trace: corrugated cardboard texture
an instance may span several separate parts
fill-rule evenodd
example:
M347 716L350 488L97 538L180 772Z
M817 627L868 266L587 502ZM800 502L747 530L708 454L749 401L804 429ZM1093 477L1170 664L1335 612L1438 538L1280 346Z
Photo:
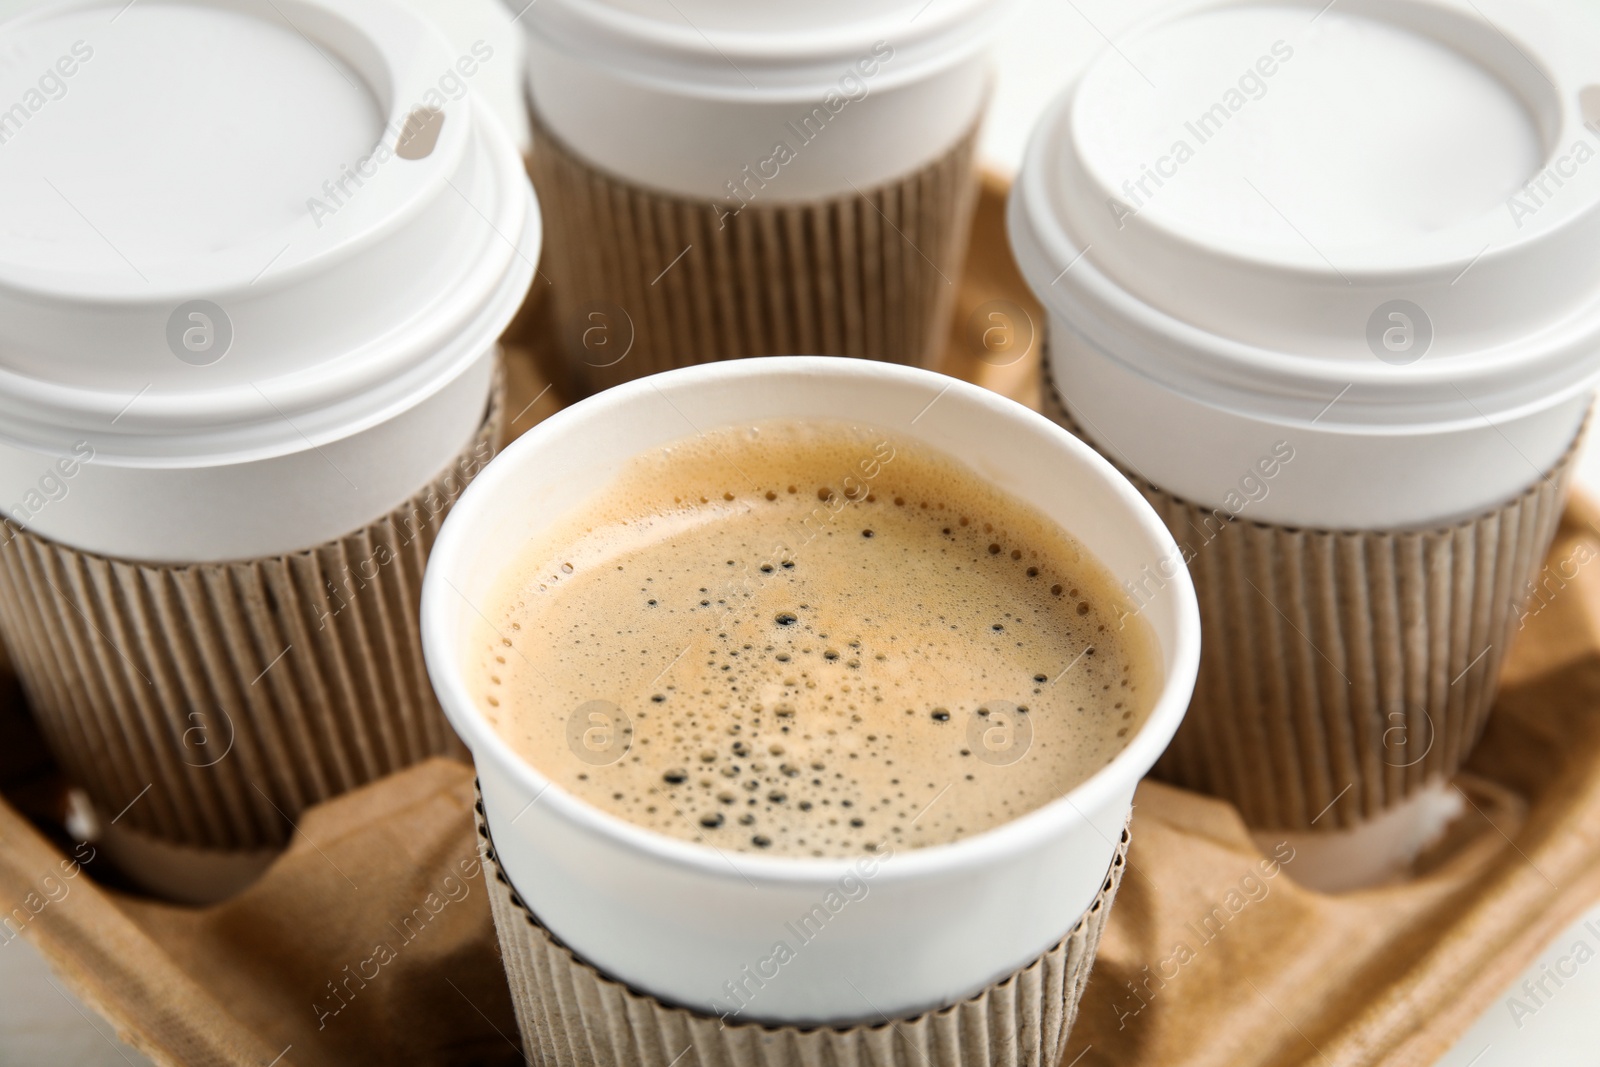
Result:
M495 925L528 1062L543 1067L668 1067L685 1059L701 1067L815 1067L820 1064L897 1067L910 1061L932 1067L1048 1067L1058 1062L1095 958L1096 948L1123 874L1129 838L1126 829L1099 895L1073 930L1029 966L951 1007L905 1019L879 1021L848 1028L769 1026L721 1019L673 1006L617 982L578 958L547 931L516 894L498 865L479 801L475 811Z
M93 798L101 815L131 829L174 843L209 849L256 849L285 844L300 812L322 800L434 755L467 756L438 706L422 662L418 621L424 562L451 503L492 456L504 414L504 387L498 384L482 429L467 449L416 496L362 530L304 552L233 563L183 566L134 563L81 552L6 524L0 552L0 633L11 650L33 710L59 764Z
M1168 781L1229 800L1256 828L1348 828L1395 805L1427 783L1454 776L1481 735L1493 702L1499 669L1562 513L1575 446L1557 466L1515 499L1472 520L1429 531L1323 531L1252 522L1172 496L1108 457L1144 494L1178 541L1199 595L1203 639L1200 675L1189 713L1155 773ZM1092 444L1064 410L1047 380L1047 413Z
M942 156L898 181L815 202L782 201L780 181L769 191L748 187L749 203L698 201L667 195L599 170L575 154L536 119L530 169L545 217L545 245L541 269L553 287L557 331L565 358L564 388L575 397L660 370L729 358L783 354L832 354L928 365L937 360L961 271L978 183L974 165L977 126Z

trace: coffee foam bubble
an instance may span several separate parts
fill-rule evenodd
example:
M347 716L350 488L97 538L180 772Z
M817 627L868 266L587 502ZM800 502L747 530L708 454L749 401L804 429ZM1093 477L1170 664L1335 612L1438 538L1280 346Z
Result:
M666 834L731 850L807 856L840 856L941 844L982 832L1057 799L1110 761L1140 727L1159 688L1153 638L1102 568L1055 524L927 445L866 428L826 423L781 422L717 431L641 456L572 517L539 537L505 576L475 664L475 687L492 723L522 755L565 790L623 819Z

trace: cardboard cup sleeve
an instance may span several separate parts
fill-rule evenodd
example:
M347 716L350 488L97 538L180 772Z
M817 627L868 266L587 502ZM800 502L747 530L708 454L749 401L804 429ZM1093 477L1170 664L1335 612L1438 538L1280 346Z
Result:
M1061 1060L1108 915L1125 869L1129 837L1126 828L1100 891L1075 928L1031 964L954 1005L913 1017L843 1028L772 1025L723 1019L669 1004L618 982L583 961L545 929L516 893L498 864L479 798L476 817L490 903L527 1062L547 1067L668 1067L678 1061L706 1067L815 1067L820 1064L850 1064L856 1067L982 1067L1023 1064L1054 1065ZM694 1055L679 1059L692 1046Z
M1255 829L1349 829L1392 809L1426 785L1453 778L1486 728L1502 663L1560 521L1577 440L1559 463L1518 496L1477 517L1432 530L1316 530L1256 522L1177 498L1108 458L1146 497L1171 531L1187 562L1198 594L1202 627L1201 666L1193 701L1178 734L1153 773L1161 779L1228 800ZM1052 382L1045 381L1045 413L1090 444L1063 406Z
M845 355L932 367L944 344L976 200L976 123L955 145L921 168L892 182L817 201L783 201L781 173L763 189L756 178L742 178L745 200L701 201L664 194L602 171L577 155L540 122L535 108L530 171L547 220L542 271L550 279L569 391L576 397L657 371L729 358L792 354Z
M424 563L449 507L493 454L503 416L503 373L498 378L480 430L454 461L412 498L364 528L305 551L237 562L185 565L128 562L78 551L5 523L0 548L0 628L41 731L58 763L116 829L184 850L271 850L285 845L302 810L434 755L466 756L433 696L420 649L419 610Z

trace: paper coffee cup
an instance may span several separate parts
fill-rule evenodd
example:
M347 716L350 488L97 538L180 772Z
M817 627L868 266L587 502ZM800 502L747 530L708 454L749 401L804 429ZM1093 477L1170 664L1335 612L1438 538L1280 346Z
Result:
M574 387L584 392L671 367L740 356L823 352L927 365L940 352L975 198L974 141L993 73L988 43L1009 5L977 0L948 3L810 4L709 2L544 0L519 14L529 39L528 85L535 126L531 171L551 214L548 261Z
M1474 518L1430 530L1331 531L1243 521L1219 521L1217 511L1176 497L1123 468L1172 530L1199 592L1205 646L1192 708L1155 774L1231 801L1251 827L1315 832L1338 853L1345 838L1366 864L1338 863L1344 889L1380 880L1409 865L1441 824L1439 798L1486 726L1509 642L1522 625L1522 600L1537 584L1563 509L1577 443L1553 469L1517 497ZM1045 412L1085 438L1046 378ZM1137 590L1163 579L1154 570L1134 582Z
M539 216L513 148L470 93L470 71L496 60L490 49L457 54L418 16L374 0L241 7L203 1L148 9L93 2L33 5L5 25L14 60L0 77L5 100L24 100L2 127L7 240L0 244L0 512L36 533L91 552L139 560L189 562L241 559L303 549L357 529L412 497L469 444L483 419L499 333L523 300L539 250Z
M1511 620L1552 532L1568 457L1600 377L1600 264L1591 253L1600 230L1600 86L1600 52L1593 29L1532 4L1505 8L1489 23L1467 0L1324 9L1190 3L1132 33L1063 94L1038 125L1009 206L1013 251L1051 319L1047 364L1067 416L1094 445L1149 488L1195 569L1207 630L1207 656L1195 709L1166 766L1182 783L1215 790L1271 826L1345 825L1375 815L1424 783L1453 773L1480 732ZM1415 750L1431 724L1440 731L1423 774L1385 746L1397 722ZM1200 722L1224 723L1259 740L1243 750L1205 734ZM1279 787L1298 773L1315 782L1302 796Z
M1113 762L1062 798L1000 827L946 846L897 853L861 871L858 860L729 854L639 828L581 802L519 757L486 720L468 687L463 666L482 634L479 612L526 541L573 509L632 457L695 432L769 418L827 418L874 426L944 450L1058 523L1119 580L1177 551L1170 534L1133 487L1087 446L1036 414L986 390L916 368L823 357L778 357L683 368L617 387L554 415L508 447L470 487L447 521L430 561L423 595L423 641L429 672L448 717L473 753L497 858L519 897L549 932L581 959L630 988L708 1016L729 1013L727 984L770 956L789 922L845 879L864 878L871 889L831 917L828 930L790 958L750 1011L764 1023L843 1025L906 1017L961 1001L1033 962L1075 928L1100 892L1127 819L1135 786L1163 750L1187 706L1198 658L1198 615L1183 568L1143 609L1159 648L1163 687L1149 718Z
M200 848L278 845L302 805L453 743L406 651L417 643L414 577L442 509L492 450L491 400L499 335L523 300L539 250L539 215L515 149L470 94L471 77L496 58L487 43L457 54L421 19L387 2L303 0L255 6L201 0L176 5L34 4L7 22L0 99L22 101L0 120L0 194L8 204L0 247L0 513L5 516L6 626L50 620L18 667L60 757L112 818L144 787L175 790L165 816L127 814L135 828ZM290 730L289 720L312 723L304 744L266 745L251 775L261 797L186 811L187 716L217 717L219 709L256 718L239 729ZM394 734L365 748L351 715L392 716L361 727ZM52 728L68 712L91 733ZM318 749L316 765L290 758Z

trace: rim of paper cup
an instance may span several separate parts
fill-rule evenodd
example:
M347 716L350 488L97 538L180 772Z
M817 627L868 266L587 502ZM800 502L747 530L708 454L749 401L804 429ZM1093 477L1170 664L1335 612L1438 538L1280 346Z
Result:
M1307 393L1369 388L1385 393L1383 420L1321 422L1322 428L1357 435L1427 434L1482 424L1485 414L1503 422L1547 409L1600 383L1600 358L1586 366L1569 355L1593 348L1600 335L1600 300L1571 310L1538 345L1502 343L1470 353L1398 367L1379 362L1299 357L1295 353L1240 340L1188 322L1102 271L1060 213L1052 180L1070 132L1068 122L1085 74L1081 74L1056 95L1035 124L1008 201L1007 227L1021 272L1052 314L1092 321L1101 333L1133 324L1141 336L1137 347L1162 347L1153 362L1206 384L1209 394L1193 396L1210 407L1292 427L1305 427ZM1269 0L1182 0L1138 20L1120 39L1133 40L1181 20L1241 8L1273 6ZM1403 291L1405 280L1441 266L1437 257L1343 265L1349 276L1393 276L1395 292ZM1262 262L1250 249L1200 241L1175 231L1167 236L1176 244L1200 248L1216 260L1258 265ZM1485 411L1436 418L1431 413L1442 401L1422 394L1462 386ZM1440 10L1457 18L1472 19L1470 0L1402 0L1408 8ZM1478 253L1486 259L1517 252L1552 235L1548 225L1521 235L1517 241ZM1315 282L1326 280L1324 270L1310 262L1297 266L1282 263L1274 269ZM1165 369L1109 352L1113 358L1165 383ZM1357 16L1382 20L1383 12L1368 3ZM1352 396L1340 405L1343 413L1359 407L1362 400ZM1583 28L1584 39L1600 41L1600 28ZM1482 246L1462 243L1468 258ZM1529 354L1536 351L1540 364L1530 370ZM1591 204L1578 214L1600 212L1600 205ZM1543 75L1545 68L1536 57L1528 60ZM1453 393L1441 403L1462 406ZM1529 388L1530 372L1544 388ZM1116 60L1105 51L1096 62Z
M1182 558L1169 530L1138 490L1095 450L1044 416L985 388L919 368L844 357L774 356L689 366L638 379L590 397L552 415L511 443L476 477L452 509L433 548L423 584L422 636L428 668L450 721L479 761L489 761L574 826L654 859L718 879L751 878L777 884L812 884L835 881L864 861L894 859L876 878L910 879L982 865L994 859L1025 852L1076 823L1096 827L1087 814L1135 787L1164 752L1187 711L1198 672L1200 637L1198 601L1186 566L1167 586L1174 598L1174 641L1159 696L1138 732L1110 762L1055 800L990 829L949 843L881 853L826 857L769 856L735 853L643 828L576 797L520 756L488 721L464 681L459 644L446 630L438 605L458 596L450 577L486 503L522 468L535 460L546 439L562 433L571 421L623 416L628 406L664 384L688 388L708 382L804 375L850 379L877 378L948 391L987 410L990 417L1018 419L1053 439L1126 504L1125 515L1162 558Z
M526 11L526 33L626 78L650 82L674 92L705 97L769 101L809 100L828 89L877 39L908 50L911 59L873 77L873 86L881 90L919 81L987 47L999 21L1011 14L1018 0L960 0L959 6L931 11L925 22L918 11L905 23L879 16L819 27L805 33L710 30L710 37L688 22L678 27L642 14L584 0L541 0L528 11L521 0L505 0L509 7ZM892 34L896 27L914 30L897 41ZM552 18L560 24L556 34L547 32ZM745 71L758 75L753 82Z
M273 459L306 451L365 431L421 404L462 375L498 337L525 301L545 232L540 206L509 135L470 92L451 102L472 120L448 124L440 139L457 155L476 152L499 197L484 224L493 230L483 247L510 246L501 269L492 273L481 256L462 260L453 284L434 306L434 314L403 335L390 335L380 351L368 343L339 353L363 352L361 361L310 365L280 376L204 390L140 394L138 411L113 433L96 436L97 464L161 470L219 466ZM418 88L434 70L418 47L434 48L443 59L455 55L435 27L420 15L384 0L294 0L291 9L316 9L374 47L387 80L383 85L354 69L380 106L385 131L408 115ZM129 406L126 396L57 377L38 377L0 367L0 389L11 404L71 415L66 434L86 432L89 421L117 423ZM415 224L431 200L412 189L379 223L265 276L255 288L264 293L292 292L332 265L345 265L396 232ZM114 0L28 0L14 14L0 18L0 26L46 21L62 15L114 5ZM0 426L0 441L41 454L65 454L48 436L49 421L27 419L22 427ZM184 0L187 4L275 22L278 17L232 0ZM135 288L141 296L168 298L203 291L164 281L154 289ZM274 406L288 410L288 416L264 414L257 383L270 387ZM94 291L78 298L93 306L114 306L117 294ZM434 176L427 187L439 198L450 174Z

